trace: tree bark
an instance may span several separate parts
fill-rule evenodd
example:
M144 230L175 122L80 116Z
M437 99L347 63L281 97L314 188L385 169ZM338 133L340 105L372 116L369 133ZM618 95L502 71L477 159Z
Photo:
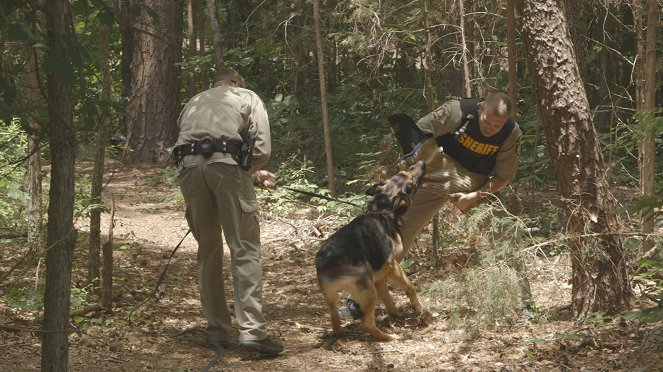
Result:
M654 117L656 90L656 32L658 20L658 11L657 0L648 0L648 8L646 12L646 34L643 20L645 13L643 0L634 0L635 25L637 36L637 48L638 56L636 64L636 78L636 110L638 114L638 124L641 137L638 143L638 160L641 192L643 197L654 195L654 182L656 146L654 141L656 133L651 124ZM648 208L641 212L641 220L643 233L652 233L654 229L654 214L652 209ZM642 253L646 252L653 248L654 240L645 238L643 242Z
M182 21L183 1L171 1L148 0L144 3L160 16L158 20L144 11L134 20L134 49L132 66L131 95L127 109L128 116L127 145L122 161L129 164L142 163L156 163L168 161L169 157L167 148L173 144L177 137L177 127L176 122L180 109L180 90L179 69L176 64L181 61Z
M39 134L41 130L40 126L29 114L26 118L29 129L27 150L28 158L27 172L28 194L26 209L28 221L27 234L28 245L32 247L38 243L43 221L42 202L42 195L41 156L39 149L41 140ZM41 97L39 86L38 64L39 65L37 49L33 48L26 48L26 69L27 99L32 102L37 102Z
M187 38L188 42L187 55L189 59L193 59L197 53L196 24L196 15L198 11L198 5L197 0L188 0L187 19ZM192 72L188 79L187 94L189 99L199 92L196 83L197 77Z
M102 192L105 156L105 152L108 141L109 135L107 127L108 117L105 107L109 101L111 85L109 62L109 40L110 26L106 24L101 24L99 36L100 48L101 95L100 100L101 106L98 111L98 122L96 138L96 150L91 185L91 203L94 205L101 205L103 200L101 198ZM100 262L101 210L95 207L91 209L90 218L90 230L88 250L88 282L93 283L95 279L100 279Z
M115 208L115 200L112 196L110 219L108 235L108 240L102 247L103 260L101 284L101 291L102 307L109 312L112 312L113 284L112 286L113 280L113 244L114 240L113 235Z
M562 198L567 234L601 233L597 239L575 238L569 242L572 265L572 309L575 316L582 319L592 312L616 313L627 308L631 297L622 243L617 235L618 223L614 214L615 202L610 192L600 147L566 23L560 0L518 0L518 6L521 31L537 98L539 114L547 137L547 147L555 173L558 188Z
M131 92L131 87L132 69L131 65L133 56L134 44L134 31L132 27L133 19L130 7L131 0L117 0L116 6L118 10L119 26L122 44L122 51L120 64L120 68L122 80L122 86L121 97L129 99Z
M214 49L215 57L215 67L216 71L220 71L224 68L223 52L223 48L220 29L218 21L216 8L216 4L215 0L206 0L211 28L212 32Z
M314 20L314 24L316 37L317 55L319 76L320 96L322 108L323 129L324 135L326 157L328 184L329 189L332 196L336 196L333 162L332 140L329 119L326 85L326 79L324 57L322 46L322 40L320 28L320 19L319 0L313 0Z
M466 39L466 17L464 7L464 0L459 0L460 18L461 44L462 52L461 56L462 60L462 66L463 70L462 77L463 80L462 85L463 89L462 96L465 97L472 97L470 63L469 61L471 57L471 51Z
M74 168L76 143L70 96L71 87L64 77L68 75L65 69L72 68L66 42L68 1L64 0L46 1L47 37L46 58L59 67L47 74L47 92L51 165L51 181L49 197L46 263L43 330L41 364L42 371L66 371L68 367L68 337L71 275L76 233L73 224L74 186Z
M508 67L509 69L508 74L509 78L508 89L508 94L514 106L517 105L518 93L518 86L516 73L517 59L515 36L515 9L514 0L507 0L506 6L507 32ZM514 110L514 116L517 111L518 110Z
M428 7L428 0L421 0L423 12L423 17L426 42L423 61L424 77L424 89L428 112L432 112L436 108L435 95L432 80L432 74L431 70L432 62L432 40L430 26ZM439 251L438 241L439 235L439 214L437 214L433 217L432 224L432 253L434 265L438 267L439 261L438 253Z

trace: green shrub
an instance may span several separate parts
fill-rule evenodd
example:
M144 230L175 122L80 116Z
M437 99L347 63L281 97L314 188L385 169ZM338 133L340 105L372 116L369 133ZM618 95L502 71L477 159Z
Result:
M25 230L27 222L24 213L26 204L28 197L24 187L24 180L26 173L25 160L27 148L27 136L21 127L19 119L7 123L0 121L0 227L15 231Z
M473 339L478 337L483 330L504 328L512 326L517 319L523 306L520 297L519 277L515 271L505 266L494 266L473 269L445 280L431 282L421 294L425 306L430 312L447 313L449 329L462 331L459 336L462 339Z

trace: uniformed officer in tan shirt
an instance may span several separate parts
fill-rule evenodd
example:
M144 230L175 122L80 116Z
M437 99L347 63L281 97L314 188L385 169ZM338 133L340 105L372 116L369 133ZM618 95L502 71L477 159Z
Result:
M254 185L261 187L273 187L273 174L261 169L268 161L271 151L270 126L263 102L253 91L244 88L244 78L234 70L228 69L217 73L213 87L200 93L187 102L178 119L180 133L173 151L176 162L178 179L186 204L186 218L198 245L198 281L203 312L208 322L206 332L209 345L218 348L228 346L232 333L231 319L226 301L222 270L223 237L229 249L232 271L234 312L238 327L240 345L268 355L278 354L283 351L282 345L268 337L265 319L262 312L262 276L260 230Z
M423 158L427 165L425 179L412 201L412 205L403 217L403 225L401 229L405 254L418 235L448 200L461 210L465 211L485 197L500 190L512 181L515 176L520 156L519 143L522 132L519 127L513 120L513 106L509 97L502 92L494 92L486 96L485 100L475 99L453 100L445 103L419 120L416 124L425 134L432 135L423 145L417 154L403 160L403 167ZM465 106L465 110L461 110L461 104Z

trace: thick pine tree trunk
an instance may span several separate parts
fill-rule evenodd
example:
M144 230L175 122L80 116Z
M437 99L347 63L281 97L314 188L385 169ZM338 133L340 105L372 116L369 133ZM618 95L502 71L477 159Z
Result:
M176 64L181 61L181 48L184 2L176 1L145 0L145 4L159 14L159 21L144 11L135 19L134 43L130 100L128 106L127 142L128 148L123 155L123 161L127 163L154 163L167 161L169 156L167 148L175 142L177 135L176 121L180 110L180 90L179 69Z
M622 243L617 235L618 223L614 214L615 202L610 192L604 164L589 106L566 23L561 0L518 0L518 7L521 30L538 102L539 113L547 138L547 146L555 171L557 183L564 207L565 224L567 233L576 237L569 241L572 264L572 309L576 317L583 318L592 312L616 313L627 308L631 293L629 286Z
M51 163L51 181L49 197L45 285L43 330L41 365L42 371L66 371L68 367L68 340L71 275L76 233L73 224L74 188L75 134L72 118L72 109L70 97L71 86L62 78L67 74L62 70L71 66L65 41L68 0L53 0L46 3L47 30L47 45L46 58L60 67L47 75L47 94L49 121L49 132Z

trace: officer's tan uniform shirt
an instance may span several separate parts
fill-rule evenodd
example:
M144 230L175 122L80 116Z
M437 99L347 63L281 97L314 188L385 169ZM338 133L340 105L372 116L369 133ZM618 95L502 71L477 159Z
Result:
M462 112L459 100L453 100L445 103L434 111L423 117L417 122L417 126L426 134L432 134L434 138L455 131L460 127L462 118ZM493 174L510 182L515 176L520 157L519 140L522 134L521 130L516 123L510 135L501 146L497 154L495 169L493 170Z
M226 139L243 140L238 132L242 125L247 126L250 134L255 140L252 163L254 171L261 169L268 162L271 152L271 142L268 116L263 102L256 93L248 89L228 86L220 86L206 90L193 97L185 106L178 119L178 124L180 131L176 146L193 143L209 136L215 139ZM229 164L237 164L232 158L231 154L216 152L208 160L208 164L218 162ZM184 158L182 166L184 168L195 165L196 161L190 156Z

